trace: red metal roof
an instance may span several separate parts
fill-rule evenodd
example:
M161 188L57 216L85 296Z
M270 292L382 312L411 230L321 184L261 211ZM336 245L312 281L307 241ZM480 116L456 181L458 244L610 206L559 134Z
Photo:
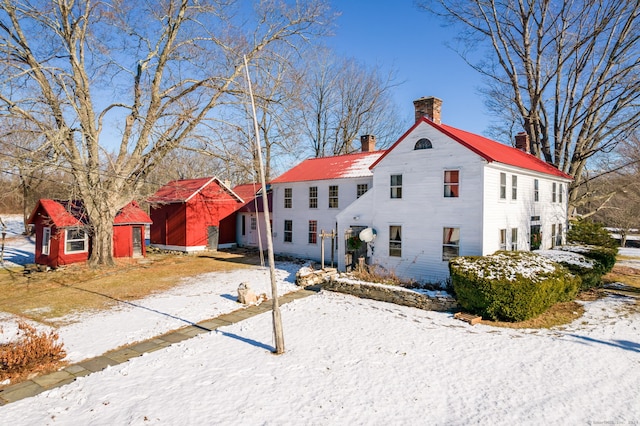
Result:
M162 187L152 196L147 201L154 203L176 203L187 202L192 197L210 184L214 182L233 197L242 202L242 198L224 184L216 177L204 177L206 178L187 179L170 181Z
M28 223L32 224L39 209L42 208L55 226L60 228L64 227L81 226L88 224L88 217L82 201L78 200L62 200L40 199L30 216ZM114 220L114 224L146 224L152 222L149 216L142 210L141 210L136 202L132 201L120 210L116 215Z
M364 177L373 176L369 168L375 162L383 155L385 151L375 151L373 152L362 152L337 156L316 158L307 159L278 177L271 182L274 183L279 183L333 179L357 177Z
M143 211L135 201L131 201L131 202L122 208L117 214L114 220L114 224L118 225L129 224L151 224L152 220L147 213Z
M437 124L424 117L416 123L388 149L386 153L370 166L373 168L378 163L415 129L417 125L423 122L428 124L435 128L482 157L489 162L496 162L567 179L573 179L571 176L561 171L552 165L547 163L533 155L473 133L468 132L443 124Z

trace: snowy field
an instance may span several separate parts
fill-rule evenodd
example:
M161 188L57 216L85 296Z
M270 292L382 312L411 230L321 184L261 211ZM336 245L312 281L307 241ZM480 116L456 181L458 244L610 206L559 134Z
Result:
M0 407L0 425L237 425L359 425L468 425L539 425L640 424L640 315L633 299L613 297L585 303L586 314L570 325L550 330L512 330L480 325L472 326L454 319L451 314L423 311L324 291L282 306L286 353L280 356L272 355L273 339L270 312L143 356L33 397ZM109 311L68 318L69 324L58 329L73 362L129 343L236 309L235 294L239 282L250 281L258 292L268 291L267 271L257 268L195 276L171 291ZM279 293L295 290L293 280L296 264L278 264ZM17 318L0 314L0 320L6 332ZM625 249L625 255L640 257L640 250Z

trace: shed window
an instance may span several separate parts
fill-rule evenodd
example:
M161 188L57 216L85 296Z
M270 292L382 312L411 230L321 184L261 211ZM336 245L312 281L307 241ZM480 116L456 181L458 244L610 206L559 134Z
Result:
M396 257L401 257L402 250L401 235L402 231L401 226L389 226L389 256Z
M50 253L51 228L49 227L44 227L43 229L42 242L41 251L43 255L49 255Z
M426 138L420 138L416 143L414 147L414 150L428 149L432 148L432 144L430 140Z
M65 235L65 253L87 252L87 235L85 231L81 229L67 229Z

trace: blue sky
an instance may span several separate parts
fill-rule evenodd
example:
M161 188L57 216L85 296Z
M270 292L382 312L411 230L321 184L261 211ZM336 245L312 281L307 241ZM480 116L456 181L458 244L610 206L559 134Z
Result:
M369 65L379 65L383 70L396 69L399 82L404 82L394 90L394 97L407 128L413 123L413 100L426 96L435 96L443 100L442 122L474 133L483 134L489 125L490 117L486 114L482 96L477 92L482 83L480 75L470 67L452 50L444 45L455 36L454 29L442 26L437 18L414 6L413 0L332 0L333 9L343 13L336 21L335 35L327 43L343 56L352 57Z

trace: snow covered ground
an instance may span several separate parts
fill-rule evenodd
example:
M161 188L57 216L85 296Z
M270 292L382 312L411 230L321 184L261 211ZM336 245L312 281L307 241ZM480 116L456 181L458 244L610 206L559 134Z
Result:
M547 330L513 330L480 325L472 326L452 318L451 314L425 311L323 291L282 306L286 354L277 357L269 351L274 346L270 312L143 356L33 397L0 407L0 425L104 425L315 424L394 424L471 424L509 425L638 424L640 420L640 317L632 299L614 296L585 304L586 314L568 326ZM195 276L175 289L107 312L90 313L78 318L65 318L71 323L58 329L72 361L90 357L125 343L135 341L236 309L235 296L238 282L249 281L258 292L267 292L267 271L257 268ZM279 292L295 290L293 282L294 264L282 264L278 266ZM5 333L16 318L0 314ZM640 257L640 249L626 254Z
M6 227L5 245L4 252L4 265L0 265L6 267L11 267L23 265L30 263L34 263L34 253L35 237L22 235L24 231L23 220L22 215L2 215L1 217ZM2 225L0 225L0 233L2 230Z

